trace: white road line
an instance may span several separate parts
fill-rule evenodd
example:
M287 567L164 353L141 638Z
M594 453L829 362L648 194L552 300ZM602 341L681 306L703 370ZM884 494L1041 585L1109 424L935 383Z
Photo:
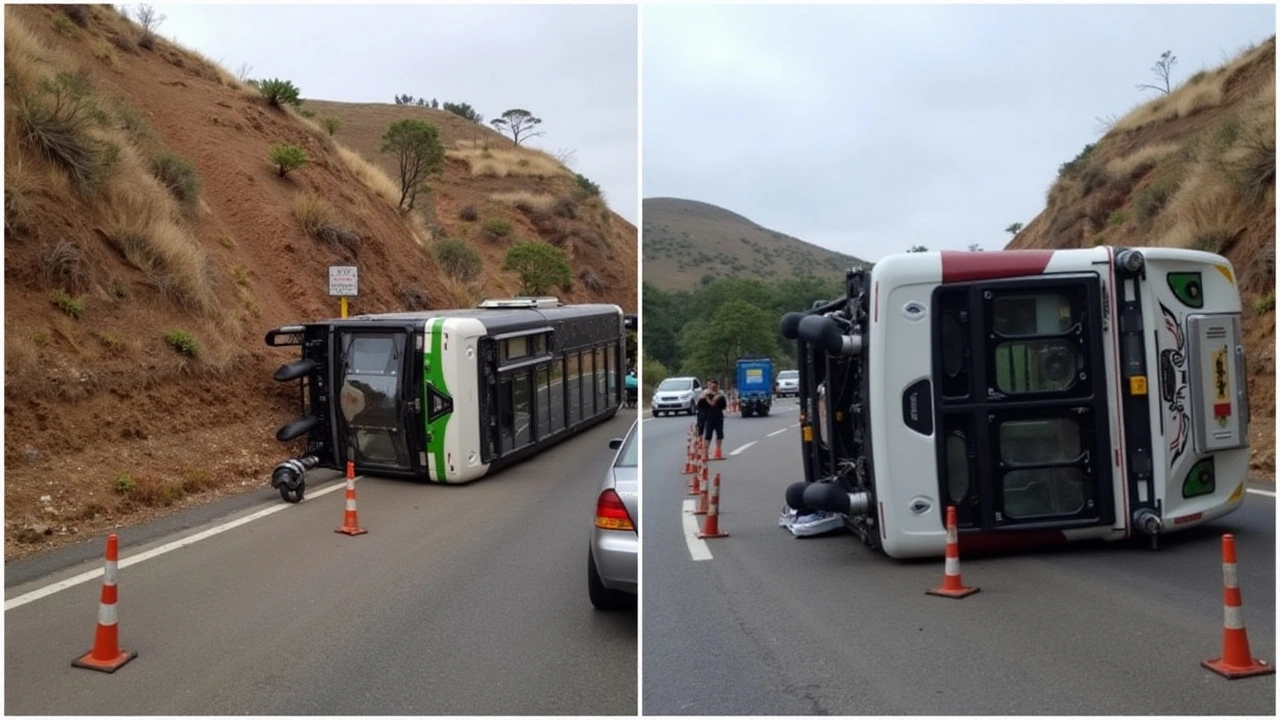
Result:
M292 504L282 504L269 507L251 514L181 539L157 547L139 554L120 559L117 568L122 569L187 546L269 515L290 508ZM51 584L16 597L5 602L4 611L10 610L102 576L105 568L98 568ZM314 491L305 496L303 502L346 487L346 482L339 482L329 487Z
M741 446L730 452L730 456L735 456L752 446L759 441L751 441Z
M785 432L792 428L786 427L788 428L782 428L776 431L770 433L765 436L770 437L776 436Z
M1251 489L1247 488L1246 492L1276 498L1276 492L1272 491L1261 490L1255 489Z
M700 530L696 516L692 514L696 509L696 499L686 499L683 504L682 518L686 541L692 560L699 561L713 559L709 548L704 540L697 538L697 534Z
M789 426L791 428L796 428L800 427L800 423L796 423Z

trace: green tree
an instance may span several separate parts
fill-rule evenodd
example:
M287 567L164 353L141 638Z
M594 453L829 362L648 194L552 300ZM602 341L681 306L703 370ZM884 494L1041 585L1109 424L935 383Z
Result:
M321 124L331 137L333 135L343 126L344 122L340 118L334 117L326 117L321 119Z
M535 131L536 127L543 123L541 119L534 116L528 110L517 108L506 110L499 118L491 120L491 124L501 132L511 133L515 145L519 145L522 138L527 139L531 137L545 135L540 131Z
M482 124L484 119L474 108L467 103L454 103L445 101L440 108L446 111L452 113L477 124Z
M522 287L520 292L524 295L544 295L553 287L568 285L572 279L571 269L563 251L546 243L534 241L522 241L514 244L505 255L502 267L502 271L513 271L519 274Z
M394 154L398 163L401 193L399 205L412 210L417 195L428 175L441 173L444 166L444 149L435 127L420 120L404 119L392 124L382 138L382 152Z
M288 172L305 166L309 161L309 157L301 147L290 144L280 144L272 147L269 154L270 161L278 167L280 177L285 177Z
M747 355L762 355L777 358L778 318L765 309L740 300L732 300L723 304L707 319L700 318L687 323L680 335L680 344L685 361L681 366L681 372L719 378L723 381L732 377L738 358Z
M913 245L906 251L914 253L918 252L928 252L928 247L921 245Z
M1005 228L1005 232L1015 235L1023 229L1024 225L1020 222L1014 222Z

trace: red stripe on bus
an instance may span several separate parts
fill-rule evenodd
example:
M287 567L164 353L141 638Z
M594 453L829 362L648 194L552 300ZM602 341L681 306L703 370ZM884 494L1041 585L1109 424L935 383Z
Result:
M1053 250L1016 250L1008 251L973 252L963 251L941 251L943 284L1017 276L1043 274L1053 254Z

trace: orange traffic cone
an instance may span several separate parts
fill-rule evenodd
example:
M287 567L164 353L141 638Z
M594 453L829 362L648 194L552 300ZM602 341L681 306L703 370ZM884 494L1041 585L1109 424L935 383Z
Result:
M343 525L336 532L353 536L367 533L367 531L359 526L357 517L356 498L354 482L354 462L347 462L345 511Z
M1224 585L1224 611L1223 650L1220 658L1201 661L1203 666L1229 679L1275 673L1275 668L1264 661L1252 658L1242 611L1241 595L1237 578L1234 535L1224 534L1222 544Z
M705 462L699 460L696 467L696 471L693 476L690 488L689 495L697 495L701 493L706 481L707 468Z
M692 436L686 440L686 461L684 470L682 474L692 474L696 472L696 468L693 461L693 443Z
M722 451L721 445L717 444L713 460L723 460Z
M710 483L706 481L704 475L704 480L698 494L698 503L696 509L692 514L697 515L707 515L709 506L709 497Z
M963 586L959 566L958 536L956 518L956 512L954 506L948 506L946 517L946 543L944 573L944 577L942 585L927 591L928 594L954 598L962 598L980 591L980 588Z
M723 532L719 529L718 521L720 478L721 474L717 473L710 487L708 505L703 530L696 535L701 539L727 537L729 533Z
M136 652L123 651L119 646L116 604L117 598L118 538L116 534L109 534L107 540L105 567L94 645L92 650L72 662L72 666L112 673L137 656Z

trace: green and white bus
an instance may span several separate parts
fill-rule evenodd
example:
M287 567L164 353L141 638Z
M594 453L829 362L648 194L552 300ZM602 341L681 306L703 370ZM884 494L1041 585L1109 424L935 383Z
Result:
M276 466L271 481L289 503L303 499L306 471L316 467L343 469L351 461L358 472L449 484L466 483L521 460L616 413L623 404L627 330L636 321L614 304L566 305L551 297L483 301L477 308L354 316L276 328L265 336L268 346L301 346L301 359L283 365L273 376L281 382L302 381L301 415L279 429L276 438L284 443L306 435L305 452Z

